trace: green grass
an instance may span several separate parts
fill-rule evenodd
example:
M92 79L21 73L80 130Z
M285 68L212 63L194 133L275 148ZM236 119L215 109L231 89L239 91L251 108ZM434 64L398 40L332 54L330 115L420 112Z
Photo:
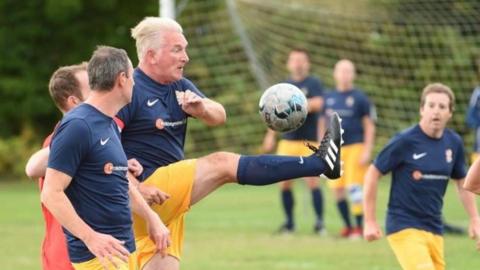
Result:
M278 236L271 234L283 220L278 200L279 194L276 186L256 188L232 185L222 188L194 207L187 217L185 246L182 264L182 268L190 270L217 269L241 270L302 269L338 269L373 270L400 269L385 239L373 243L337 239L334 235L340 230L340 222L329 192L325 192L327 205L326 210L326 221L329 235L325 237L311 235L313 216L310 204L310 196L302 183L297 183L295 191L296 199L296 215L298 232L291 236ZM40 245L43 232L43 227L36 184L24 181L17 182L0 182L0 258L2 270L27 270L40 269ZM480 269L480 255L475 251L474 242L466 237L457 237L447 236L445 240L447 269ZM446 198L445 213L449 222L467 226L468 220L458 200L453 186L449 187ZM380 188L379 215L383 221L387 197L389 181L383 181Z

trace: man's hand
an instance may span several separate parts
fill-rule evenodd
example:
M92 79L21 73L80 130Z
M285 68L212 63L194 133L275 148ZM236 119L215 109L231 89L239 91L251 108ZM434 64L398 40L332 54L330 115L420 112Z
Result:
M470 238L474 239L477 243L477 250L480 250L480 218L477 217L470 220L469 229L469 234Z
M189 90L185 90L187 91L176 91L176 95L179 105L181 105L183 111L192 116L196 117L200 117L206 113L206 108L202 97L199 96L193 92Z
M365 222L363 233L365 241L366 240L369 242L374 241L380 239L383 235L383 234L379 226L376 221Z
M130 254L128 250L123 246L124 242L117 239L109 235L95 232L93 232L83 240L83 241L92 254L96 256L99 260L102 265L105 269L109 269L109 263L110 263L117 268L119 267L118 263L119 263L118 259L124 262L128 262L128 258Z
M160 253L162 257L167 256L167 248L171 245L170 238L170 232L168 228L164 224L159 217L159 216L152 211L153 214L151 216L147 221L149 235L151 240L155 243L157 249Z
M155 204L159 204L160 205L170 198L170 195L164 192L153 186L145 185L146 184L141 184L137 187L140 192L142 196L149 205Z
M136 177L140 176L142 174L143 170L143 166L134 158L128 160L128 168L131 173Z

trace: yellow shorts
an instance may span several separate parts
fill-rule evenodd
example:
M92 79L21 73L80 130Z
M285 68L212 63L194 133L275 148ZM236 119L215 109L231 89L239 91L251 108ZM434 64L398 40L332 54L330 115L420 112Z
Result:
M128 262L124 262L119 259L115 260L118 266L116 269L114 265L110 263L109 262L108 269L109 270L136 270L138 269L136 263L136 252L135 252L131 254L130 254ZM95 258L88 261L80 263L72 263L73 268L76 270L105 270L103 266L98 258Z
M196 168L196 159L183 160L158 169L141 184L146 185L151 185L156 187L165 192L171 196L168 200L161 205L156 204L151 207L160 217L170 231L171 241L171 246L167 249L168 254L179 259L181 256L184 234L184 218L186 213L190 207L191 193L193 185ZM133 213L133 225L137 251L137 261L138 269L142 269L145 264L154 256L157 251L153 241L149 238L147 226L144 220Z
M297 140L280 140L278 144L277 151L277 155L294 156L309 156L313 154L313 152L305 145L305 141L301 141ZM319 143L311 141L306 141L307 142L316 146Z
M405 229L393 234L389 235L387 239L394 253L402 268L406 270L441 270L445 269L444 252L444 242L442 236L433 234L429 232L411 228L413 229Z
M364 145L361 143L356 143L358 144L353 144L342 147L341 152L341 159L343 162L343 175L339 179L332 181L327 181L328 186L331 188L342 188L349 187L353 185L358 185L362 186L364 177L368 166L361 165L360 162L364 149Z
M473 164L475 161L480 155L480 154L475 152L471 154L470 159L471 164Z

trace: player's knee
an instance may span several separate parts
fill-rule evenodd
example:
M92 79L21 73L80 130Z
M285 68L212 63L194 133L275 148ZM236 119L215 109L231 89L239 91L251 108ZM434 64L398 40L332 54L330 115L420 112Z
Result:
M349 196L349 197L352 204L361 204L363 199L363 194L362 187L359 185L353 185L348 188Z
M225 179L227 181L236 179L236 175L238 166L239 155L234 153L226 152L216 152L206 157L208 161L215 169L219 173L223 176L221 179Z
M284 181L280 183L280 189L283 191L291 190L292 188L292 183L293 185L292 181Z

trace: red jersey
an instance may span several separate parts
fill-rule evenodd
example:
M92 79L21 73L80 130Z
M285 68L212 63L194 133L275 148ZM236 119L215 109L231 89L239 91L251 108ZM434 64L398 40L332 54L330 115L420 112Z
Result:
M65 236L61 225L44 205L41 204L42 211L45 222L45 234L42 245L42 264L43 270L74 270L69 258ZM43 146L44 148L49 146L50 144L53 133L44 140ZM39 185L40 191L43 189L44 179L43 177L39 179Z

